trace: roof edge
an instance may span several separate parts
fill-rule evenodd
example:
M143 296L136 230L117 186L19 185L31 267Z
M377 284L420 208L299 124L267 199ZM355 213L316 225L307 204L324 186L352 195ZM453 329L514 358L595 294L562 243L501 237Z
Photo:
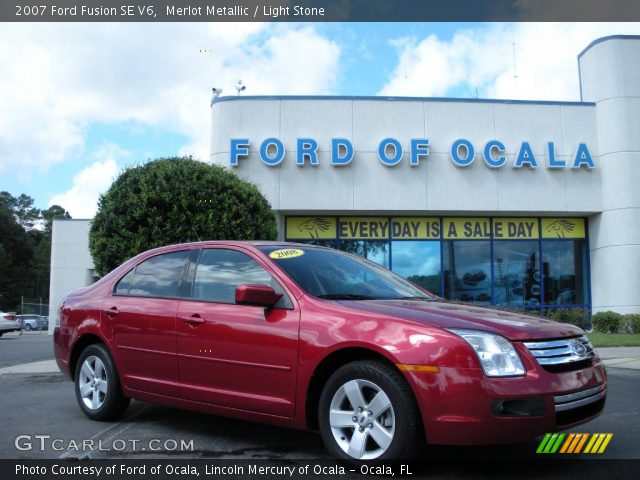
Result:
M595 102L569 101L522 100L504 99L486 99L466 98L444 97L415 97L393 96L363 96L299 95L258 95L254 96L229 96L219 97L213 100L211 106L217 103L228 101L267 100L277 101L298 100L308 101L321 100L384 101L427 101L457 103L487 103L510 104L582 106L595 106Z
M640 35L617 34L615 35L610 35L601 37L594 40L578 54L578 60L580 60L583 55L594 46L600 43L611 40L640 40Z

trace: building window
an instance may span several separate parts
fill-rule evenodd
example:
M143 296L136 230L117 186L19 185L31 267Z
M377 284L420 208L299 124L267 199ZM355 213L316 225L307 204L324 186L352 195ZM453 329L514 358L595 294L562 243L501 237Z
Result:
M390 246L388 241L376 241L354 240L340 240L339 249L362 257L375 262L387 268L390 268Z
M585 218L521 217L467 217L391 216L343 217L321 216L317 217L286 217L286 239L336 248L371 260L390 269L429 291L449 299L482 304L491 304L516 308L537 309L579 306L584 307L590 304L587 231Z
M392 270L417 285L437 295L441 295L441 250L439 241L393 241L391 245L392 253Z
M494 241L494 248L493 264L494 272L494 304L499 305L504 305L520 307L540 306L542 294L539 255L539 243L535 241L524 241L514 240L512 241Z
M570 241L564 240L543 240L542 246L544 293L545 304L562 305L589 304L587 285L587 252L585 240L574 240Z
M489 241L443 241L443 260L444 290L445 298L449 299L482 304L490 304L492 300L491 291L491 247Z

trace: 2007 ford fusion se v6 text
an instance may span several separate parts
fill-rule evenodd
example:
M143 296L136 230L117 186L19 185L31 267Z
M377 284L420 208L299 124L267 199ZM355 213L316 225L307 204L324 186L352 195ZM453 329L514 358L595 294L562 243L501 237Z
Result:
M605 368L581 328L532 316L444 301L380 266L356 256L323 247L279 242L210 241L163 247L137 255L89 287L68 294L61 306L54 338L56 359L61 370L74 380L77 400L83 412L94 420L111 420L123 415L131 398L167 405L320 432L331 457L363 460L419 456L423 438L427 444L474 445L523 441L543 433L566 429L596 417L604 407L607 389Z

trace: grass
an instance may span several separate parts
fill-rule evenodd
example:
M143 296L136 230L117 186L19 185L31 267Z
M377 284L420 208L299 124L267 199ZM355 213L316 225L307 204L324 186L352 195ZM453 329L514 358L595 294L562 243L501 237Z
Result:
M622 333L610 334L593 332L588 334L588 336L595 348L596 347L621 347L640 346L640 334L628 334Z

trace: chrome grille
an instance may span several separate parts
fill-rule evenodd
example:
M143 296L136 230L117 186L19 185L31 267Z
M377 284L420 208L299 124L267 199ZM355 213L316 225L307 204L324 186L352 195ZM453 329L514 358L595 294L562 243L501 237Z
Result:
M584 361L593 358L596 354L592 344L585 335L568 339L532 342L524 342L524 344L534 356L539 364L543 366L548 366L568 364Z
M593 403L605 397L607 393L606 383L598 386L577 392L568 394L560 395L554 397L555 403L555 411L560 412L569 410Z

